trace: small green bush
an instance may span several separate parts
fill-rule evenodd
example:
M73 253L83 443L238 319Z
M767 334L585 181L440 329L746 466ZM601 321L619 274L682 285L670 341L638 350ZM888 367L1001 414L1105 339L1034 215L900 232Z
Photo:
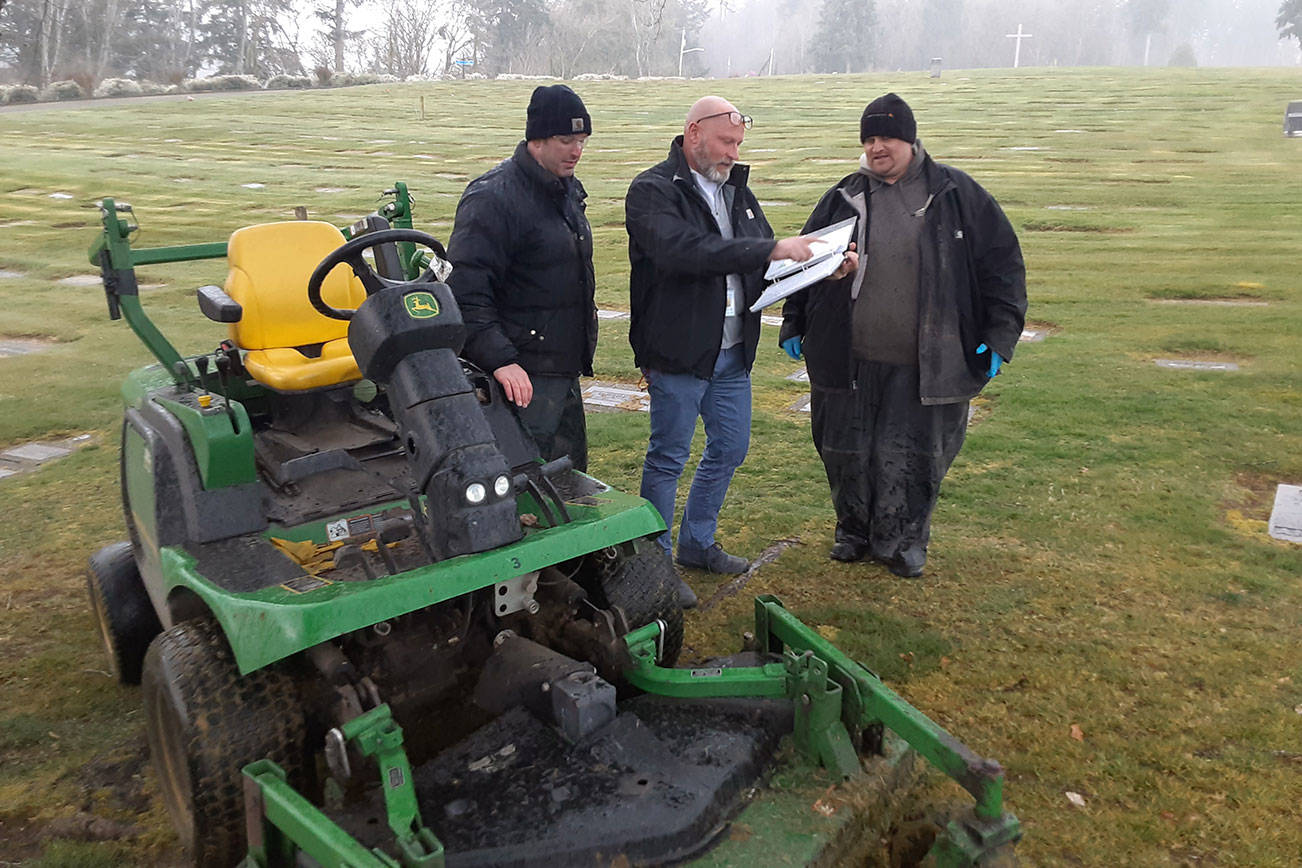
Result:
M182 88L187 91L194 92L234 91L256 90L261 88L261 84L255 77L247 75L221 75L208 78L188 79L182 83Z
M390 75L381 75L366 73L361 74L347 73L336 73L329 78L329 87L345 87L384 83L393 83L398 81L397 77Z
M299 76L284 74L277 74L268 79L265 85L265 89L271 90L280 89L305 89L313 86L313 80L307 76Z
M148 80L143 80L137 83L142 95L153 95L172 92L169 86Z
M6 100L6 104L34 103L39 101L40 97L40 93L36 87L29 85L16 85L9 89Z
M42 92L41 96L44 101L57 101L86 98L86 92L80 84L71 80L63 80L50 83Z
M139 95L143 92L141 85L131 80L119 78L110 78L102 81L94 90L94 97L118 97Z

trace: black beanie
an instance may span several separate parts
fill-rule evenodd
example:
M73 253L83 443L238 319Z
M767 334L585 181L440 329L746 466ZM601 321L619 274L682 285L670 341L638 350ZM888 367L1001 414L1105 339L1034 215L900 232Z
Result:
M912 111L905 101L892 92L878 98L869 103L862 114L860 127L861 143L871 136L895 138L911 143L916 141L916 124Z
M539 86L534 90L528 106L525 136L526 140L538 140L556 136L574 135L592 132L591 119L582 101L576 93L566 85L559 84L548 86Z

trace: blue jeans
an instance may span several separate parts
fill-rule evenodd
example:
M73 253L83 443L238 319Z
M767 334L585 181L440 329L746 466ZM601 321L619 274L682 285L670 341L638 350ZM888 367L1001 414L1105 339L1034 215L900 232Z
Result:
M672 530L678 481L689 455L698 417L704 421L707 442L694 476L678 536L679 551L701 552L713 545L717 518L735 470L742 464L748 451L751 421L751 385L742 343L720 352L711 378L707 381L690 374L674 374L653 370L645 370L650 398L650 438L644 465L640 494L659 510L667 527ZM668 529L657 541L668 553L672 548Z

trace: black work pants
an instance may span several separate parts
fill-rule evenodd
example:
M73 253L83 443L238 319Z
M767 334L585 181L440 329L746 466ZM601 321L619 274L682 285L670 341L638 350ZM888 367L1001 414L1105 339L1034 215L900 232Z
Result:
M530 374L533 387L533 396L528 406L519 410L519 417L536 444L544 461L550 461L569 454L576 470L586 471L588 462L586 424L582 395L578 379L574 377Z
M811 388L812 440L825 466L837 519L835 539L867 548L872 557L892 560L915 546L924 552L929 538L930 520L942 481L964 441L968 414L968 402L923 406L919 396L918 367L858 361L852 390Z

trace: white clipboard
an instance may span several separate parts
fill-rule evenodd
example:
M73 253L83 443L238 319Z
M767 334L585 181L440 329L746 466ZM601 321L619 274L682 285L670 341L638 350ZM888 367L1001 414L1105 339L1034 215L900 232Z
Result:
M816 236L816 240L812 242L813 256L808 260L801 262L787 259L771 262L765 274L765 279L772 281L757 301L748 308L752 312L756 312L812 284L827 278L838 269L853 238L853 233L857 218L851 217L810 234Z

